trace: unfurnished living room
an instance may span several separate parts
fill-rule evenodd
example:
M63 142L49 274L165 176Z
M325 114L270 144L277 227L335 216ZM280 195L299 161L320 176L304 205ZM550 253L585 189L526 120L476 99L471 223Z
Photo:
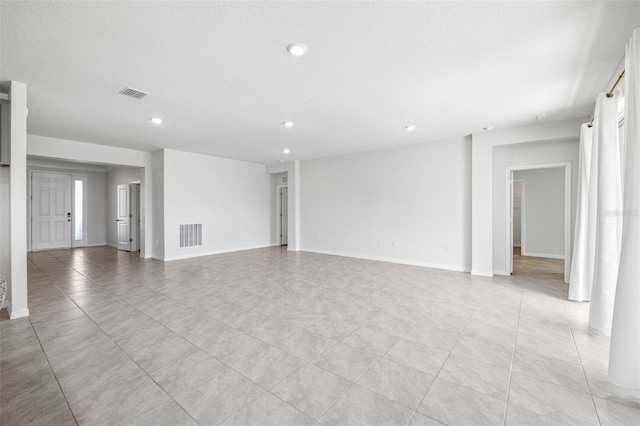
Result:
M637 1L1 1L0 17L0 425L413 425L640 425L640 13Z

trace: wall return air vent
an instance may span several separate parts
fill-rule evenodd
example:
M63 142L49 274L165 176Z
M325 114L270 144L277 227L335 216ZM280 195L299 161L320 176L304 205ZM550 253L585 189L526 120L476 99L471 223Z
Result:
M148 95L148 93L128 87L123 88L119 93L123 95L131 97L137 99L142 99Z
M181 248L185 247L200 246L202 245L202 224L179 224L180 236L180 246Z

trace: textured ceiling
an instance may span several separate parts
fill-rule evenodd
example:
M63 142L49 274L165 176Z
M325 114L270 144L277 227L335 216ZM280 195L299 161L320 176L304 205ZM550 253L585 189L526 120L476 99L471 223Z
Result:
M170 148L270 164L284 158L300 160L465 136L488 126L503 128L536 123L536 116L569 118L590 115L597 92L603 89L624 54L624 47L634 28L640 26L640 2L151 2L0 2L0 79L26 82L29 92L29 133L149 151ZM309 48L307 56L295 59L285 51L290 42L303 42ZM117 94L125 85L151 93L139 101ZM148 122L152 115L166 120L160 127ZM288 119L296 123L290 130L280 124ZM403 130L408 123L418 126L414 133ZM281 153L285 147L292 151L287 157Z

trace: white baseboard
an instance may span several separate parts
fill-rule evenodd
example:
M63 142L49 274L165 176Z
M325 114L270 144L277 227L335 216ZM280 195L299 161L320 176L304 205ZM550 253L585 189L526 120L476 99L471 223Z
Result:
M156 255L151 255L150 258L155 259L160 261L164 261L164 257Z
M251 246L226 250L211 251L202 253L197 253L189 254L174 256L165 256L163 261L169 261L186 259L207 256L234 252L241 251L264 248L268 248L272 247L270 243L269 245Z
M12 309L11 304L9 301L7 304L7 309L11 320L26 317L28 317L30 314L28 309L14 310Z
M536 257L544 258L557 259L564 260L566 256L562 255L550 254L540 253L528 252L524 251L520 254L523 256Z
M109 245L105 242L102 242L98 243L87 244L83 247L92 247L105 246Z
M508 273L504 270L494 270L494 275L508 276L511 274L509 273Z
M426 262L406 260L404 259L390 258L357 254L315 249L301 248L300 251L307 252L353 258L377 261L423 267L461 272L470 272L471 268L452 265L445 265Z
M471 271L471 275L487 277L492 277L494 276L494 272L492 271L488 271L476 270L472 269Z

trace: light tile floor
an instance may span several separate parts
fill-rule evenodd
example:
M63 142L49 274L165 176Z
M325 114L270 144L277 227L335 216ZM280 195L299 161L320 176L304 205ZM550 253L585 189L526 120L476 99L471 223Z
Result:
M606 391L608 341L586 334L587 304L566 301L567 286L559 281L520 277L481 278L462 273L267 248L165 263L104 247L31 253L28 258L30 318L8 321L4 310L0 319L0 416L2 425L40 424L225 425L262 424L285 425L325 424L362 425L465 425L640 424L640 404L615 398Z

